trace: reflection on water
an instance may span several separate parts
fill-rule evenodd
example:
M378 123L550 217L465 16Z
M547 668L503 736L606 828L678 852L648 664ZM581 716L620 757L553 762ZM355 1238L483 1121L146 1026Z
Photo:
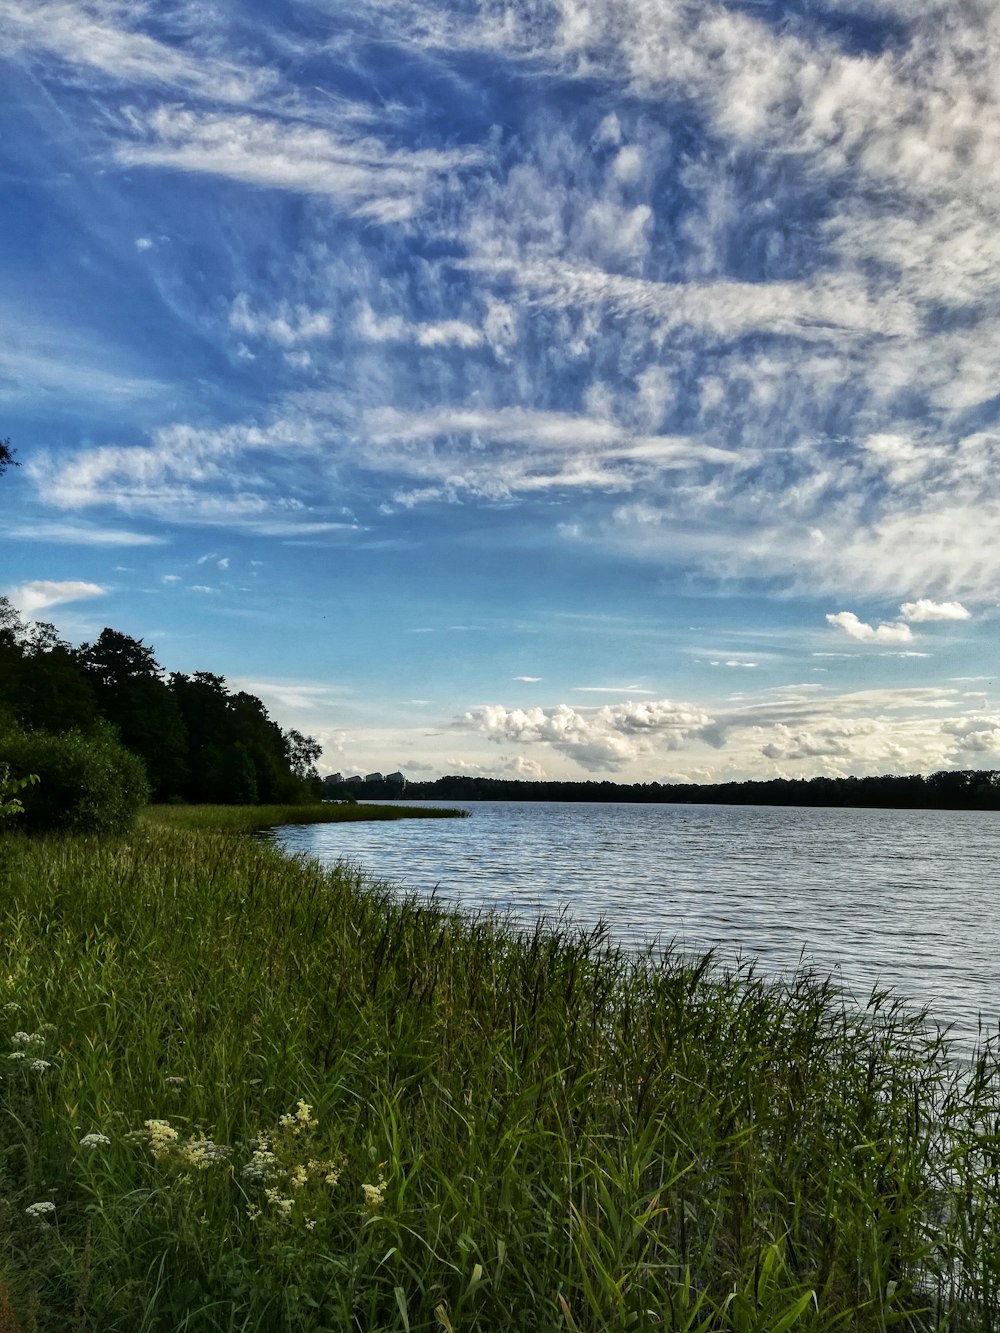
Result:
M617 939L632 944L672 940L683 950L757 957L767 973L787 971L805 961L865 999L874 986L890 986L947 1025L964 1047L974 1042L981 1013L984 1031L995 1031L1000 1020L1000 923L995 906L1000 860L1000 815L976 812L485 802L466 805L470 819L297 826L276 833L283 847L332 863L341 858L410 891L439 894L470 908L496 908L525 920L564 913L585 927L604 919Z

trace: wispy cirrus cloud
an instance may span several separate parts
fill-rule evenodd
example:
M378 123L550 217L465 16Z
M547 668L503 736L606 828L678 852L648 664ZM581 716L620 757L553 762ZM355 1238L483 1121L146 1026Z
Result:
M74 523L61 523L44 522L4 527L5 535L13 539L74 545L139 547L160 545L166 542L165 536L131 531L126 529L97 527Z
M225 102L246 103L273 88L277 76L268 69L241 65L199 50L168 43L141 31L145 7L141 4L124 4L119 0L34 0L30 6L15 0L0 0L0 25L4 27L5 45L12 54L59 61L68 69L86 70L116 84L135 84L173 88Z
M117 144L113 155L122 166L142 166L229 178L254 186L325 197L354 216L385 224L408 221L419 213L432 186L461 171L483 165L484 157L480 149L393 148L372 134L365 134L349 123L335 129L304 121L246 114L198 110L164 104L148 113L133 109L127 118L132 138Z
M590 416L509 407L490 410L450 407L427 411L402 412L391 407L367 411L359 443L367 466L425 482L425 490L396 493L397 503L412 503L466 494L493 497L544 492L559 488L591 488L606 491L635 489L645 476L703 465L732 465L738 460L733 452L689 438L636 434L613 421Z
M151 443L143 445L109 445L81 450L69 459L43 453L29 462L26 471L48 503L66 511L107 506L128 514L143 514L162 522L235 527L280 537L355 531L358 525L350 518L329 518L311 502L312 482L302 481L300 497L289 480L289 461L308 456L319 441L319 425L301 417L283 417L263 426L249 423L213 429L177 424L155 431Z
M329 337L333 326L331 314L325 310L315 310L300 304L293 307L286 301L281 302L274 310L266 313L252 310L247 293L239 293L233 303L229 313L229 327L247 336L266 339L286 348L294 347L300 343Z
M378 343L413 342L424 349L454 346L465 348L480 347L486 340L486 333L463 320L455 319L410 322L400 315L378 317L368 303L364 301L357 317L356 326L359 336L366 341Z

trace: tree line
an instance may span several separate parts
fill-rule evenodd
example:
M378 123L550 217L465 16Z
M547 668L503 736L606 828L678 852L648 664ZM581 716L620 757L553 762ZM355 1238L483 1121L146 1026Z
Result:
M296 730L283 731L257 697L244 691L231 692L223 676L205 671L165 674L150 645L111 628L104 628L93 642L74 647L60 637L51 623L26 623L6 598L0 598L0 738L37 737L69 736L98 739L110 733L143 764L152 800L242 804L289 803L318 799L321 791L316 765L322 746Z
M406 798L473 801L477 800L705 804L963 809L1000 810L1000 770L945 770L928 775L895 775L734 781L708 784L658 783L619 784L608 781L532 781L453 775L429 782L406 783Z

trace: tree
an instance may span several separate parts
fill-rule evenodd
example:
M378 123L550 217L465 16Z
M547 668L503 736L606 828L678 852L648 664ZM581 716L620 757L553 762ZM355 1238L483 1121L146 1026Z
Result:
M93 687L98 710L117 730L123 744L144 760L155 799L164 800L178 793L185 781L188 737L182 716L152 649L140 640L106 627L94 644L82 644L75 657Z
M294 728L284 734L284 741L289 766L296 777L302 780L313 780L319 777L316 765L322 753L322 745L313 738L304 735Z
M1 476L8 466L20 466L14 455L16 451L11 448L9 437L5 440L0 441L0 474Z

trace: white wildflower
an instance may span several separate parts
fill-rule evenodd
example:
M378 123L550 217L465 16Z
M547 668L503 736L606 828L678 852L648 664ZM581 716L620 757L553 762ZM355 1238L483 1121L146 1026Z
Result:
M8 1015L12 1015L21 1011L21 1005L14 1001L8 1001L3 1006L3 1011ZM12 980L8 977L8 981Z
M174 1087L179 1087L185 1083L186 1079L182 1076L167 1076L164 1081L168 1085Z
M20 1050L16 1050L8 1053L7 1058L10 1061L19 1061L24 1060L25 1056L24 1051Z
M179 1138L179 1134L167 1121L156 1119L149 1119L144 1122L145 1128L148 1134L149 1144L155 1160L160 1161L168 1157L171 1149Z
M48 1201L40 1201L28 1206L25 1210L26 1215L35 1219L44 1221L50 1217L55 1213L56 1209L54 1202Z
M17 1048L27 1046L30 1040L29 1034L23 1030L19 1030L10 1036L10 1042L13 1047Z
M203 1137L191 1140L179 1149L179 1155L185 1164L199 1170L205 1170L216 1162L224 1161L228 1158L230 1149L226 1146L214 1143L211 1139Z
M274 1153L265 1148L257 1148L253 1153L250 1161L243 1166L241 1174L248 1179L254 1181L261 1181L270 1179L275 1175L279 1168L278 1160Z
M278 1190L274 1188L269 1188L265 1190L265 1198L282 1218L287 1218L291 1212L294 1205L294 1201L291 1197L282 1196Z
M32 1073L41 1074L51 1068L51 1062L45 1060L40 1058L34 1058L29 1061L28 1066Z
M280 1117L279 1122L280 1127L297 1134L318 1128L318 1120L312 1116L312 1106L301 1098L297 1103L297 1108L295 1114L287 1114Z
M378 1210L383 1205L386 1182L384 1177L380 1176L377 1184L373 1185L369 1183L362 1184L362 1188L365 1198L365 1205L368 1210L373 1212Z
M80 1146L88 1150L92 1150L99 1146L108 1145L112 1142L109 1137L103 1134L95 1132L91 1132L83 1136L80 1141Z

